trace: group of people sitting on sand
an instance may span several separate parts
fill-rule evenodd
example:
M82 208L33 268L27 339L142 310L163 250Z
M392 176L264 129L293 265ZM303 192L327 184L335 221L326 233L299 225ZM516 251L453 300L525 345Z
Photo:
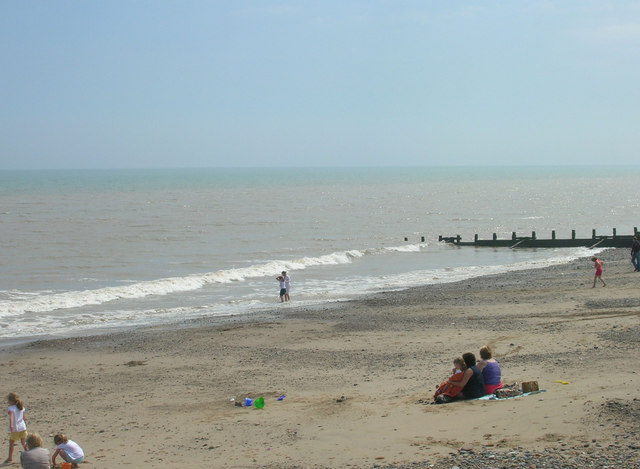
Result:
M24 404L17 394L11 392L7 397L8 404L9 430L10 434L9 443L9 455L3 465L7 465L13 463L14 444L19 441L25 451L20 454L21 468L26 469L49 469L56 464L56 458L59 457L71 467L78 467L78 463L84 462L84 453L80 446L63 434L54 435L54 442L56 446L54 453L51 457L48 449L43 447L42 438L36 433L27 433Z
M437 387L434 396L434 403L439 404L461 399L473 399L492 394L503 386L501 379L501 370L499 364L492 356L492 352L490 346L483 346L480 350L481 360L476 361L476 356L470 352L463 354L461 358L456 358L453 362L454 366L451 376Z

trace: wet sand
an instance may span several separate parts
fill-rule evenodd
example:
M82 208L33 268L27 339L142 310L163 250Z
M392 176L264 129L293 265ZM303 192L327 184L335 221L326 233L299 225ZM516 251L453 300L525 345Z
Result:
M359 300L308 308L275 304L272 310L256 316L216 321L204 319L176 326L141 329L98 336L41 341L1 349L0 372L4 393L19 392L27 407L28 429L42 434L46 446L53 449L52 435L62 431L85 448L87 468L215 467L220 468L269 467L452 467L492 467L487 461L513 460L523 454L566 461L565 467L584 467L597 458L612 459L618 468L639 466L636 435L640 428L640 363L637 359L640 336L640 273L633 273L627 249L602 252L608 286L592 289L594 264L587 258L565 265L380 294ZM492 346L506 383L537 380L544 393L504 401L469 401L437 406L428 404L435 388L448 374L453 358L469 351L476 353L485 344ZM246 397L265 399L264 409L241 406Z

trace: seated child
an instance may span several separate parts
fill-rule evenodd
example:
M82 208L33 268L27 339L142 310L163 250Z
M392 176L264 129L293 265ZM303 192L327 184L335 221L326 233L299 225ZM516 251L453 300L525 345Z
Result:
M448 380L443 381L440 385L436 387L436 391L434 395L434 402L441 403L449 402L461 392L463 388L458 386L451 385L448 381L462 381L466 369L466 365L463 359L459 357L453 360L454 367L452 370L452 376L448 378Z

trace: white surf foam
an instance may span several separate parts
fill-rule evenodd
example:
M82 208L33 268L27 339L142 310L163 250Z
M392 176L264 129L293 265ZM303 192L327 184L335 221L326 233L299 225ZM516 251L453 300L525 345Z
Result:
M209 284L243 281L250 278L258 278L274 275L282 270L302 270L312 266L345 264L365 255L365 251L353 250L330 253L317 257L307 257L291 260L278 260L242 268L223 270L197 275L193 275L182 277L174 277L133 283L125 285L88 290L41 294L35 297L29 298L27 293L12 292L12 297L20 299L0 301L0 318L23 312L45 312L91 305L97 305L120 299L135 299L153 295L167 295L173 293L197 290Z
M285 307L290 304L280 304L272 292L271 283L263 279L255 280L256 287L240 297L226 296L213 303L195 303L188 305L134 309L109 308L105 309L87 308L81 311L55 311L54 306L102 301L113 297L122 298L125 293L132 295L149 295L156 291L165 294L179 289L194 288L220 279L247 278L236 272L211 273L191 279L165 279L149 282L141 282L123 287L45 295L37 300L24 300L8 305L14 308L27 305L33 308L42 308L42 312L32 313L11 309L10 319L0 322L3 338L57 334L82 331L176 322L200 316L222 316L249 313L256 310ZM416 270L391 274L383 271L378 275L354 275L343 277L337 283L334 277L322 279L314 276L295 284L295 306L301 306L352 299L364 294L399 290L420 285L452 282L511 271L537 268L560 264L602 251L581 249L546 251L544 256L531 252L526 260L509 264L448 267ZM275 261L246 268L256 275L265 268L268 276L272 276L275 268L294 266L322 265L327 262L347 262L351 259L364 255L362 250L280 263ZM372 249L371 254L382 251Z

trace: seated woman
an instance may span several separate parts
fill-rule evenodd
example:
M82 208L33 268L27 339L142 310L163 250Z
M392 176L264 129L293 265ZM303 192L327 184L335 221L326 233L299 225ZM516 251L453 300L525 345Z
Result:
M463 388L454 386L447 381L460 382L463 378L464 372L466 369L466 364L462 358L456 358L453 362L454 366L451 377L436 387L436 391L434 395L434 401L436 404L449 402L459 394Z
M503 384L501 380L501 369L497 361L492 356L492 351L489 346L485 346L480 349L481 360L477 364L478 369L482 372L485 384L485 394L493 394L498 389L502 388Z
M32 433L27 436L26 441L28 451L20 453L20 460L22 469L50 469L50 453L48 449L42 447L43 442L40 436L36 433Z
M451 381L450 379L446 382L456 387L460 387L462 391L457 397L465 399L472 399L484 396L485 394L485 389L484 380L481 372L476 365L476 358L474 354L470 352L463 354L463 359L467 367L463 374L463 377L461 381Z

